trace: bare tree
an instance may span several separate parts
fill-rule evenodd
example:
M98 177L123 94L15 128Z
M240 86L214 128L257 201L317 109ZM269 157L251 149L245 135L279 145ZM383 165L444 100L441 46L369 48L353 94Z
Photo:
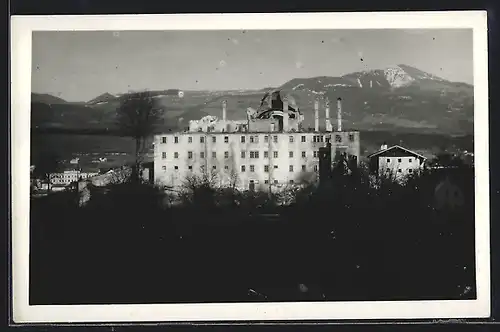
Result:
M146 148L146 142L148 137L152 134L156 124L160 121L163 112L156 104L152 94L147 91L131 93L122 96L117 112L117 118L118 124L122 132L135 140L135 164L132 171L132 180L139 182L141 179L140 172L141 166Z
M189 176L184 179L180 195L182 200L186 203L191 203L197 205L203 206L212 205L215 201L215 196L217 192L216 183L217 178L218 174L214 171L208 171L203 168L200 175L194 174Z

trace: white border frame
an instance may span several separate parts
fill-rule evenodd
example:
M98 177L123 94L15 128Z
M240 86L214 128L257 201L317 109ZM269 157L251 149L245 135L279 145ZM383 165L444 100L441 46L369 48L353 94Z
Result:
M13 319L15 323L123 322L192 321L242 321L350 319L428 319L451 318L485 318L490 316L490 248L489 225L488 97L487 16L485 11L464 11L460 12L416 12L257 14L132 15L66 16L12 16L11 27L11 103L12 241ZM29 189L30 141L31 46L32 31L83 30L110 30L114 31L137 30L206 30L208 26L210 30L327 29L418 29L473 28L473 61L474 71L475 131L474 136L476 183L476 248L477 300L449 301L340 302L294 303L181 304L105 305L64 305L30 306L28 301L29 277Z

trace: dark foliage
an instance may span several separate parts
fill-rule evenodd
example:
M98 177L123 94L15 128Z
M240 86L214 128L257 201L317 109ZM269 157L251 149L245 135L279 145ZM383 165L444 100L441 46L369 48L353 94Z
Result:
M136 180L140 179L139 169L142 163L144 154L147 149L146 142L148 137L152 135L156 124L162 119L162 110L156 104L155 100L149 91L139 92L123 95L120 99L120 104L117 110L116 115L118 125L124 135L131 137L135 140L135 166L133 169L132 179Z
M30 300L31 304L181 302L336 300L468 299L475 297L474 225L474 169L464 167L435 171L412 177L403 186L386 179L374 188L373 181L362 167L345 176L338 171L332 175L332 186L308 186L293 194L296 202L287 206L276 205L279 194L239 192L232 188L215 188L206 177L189 183L182 205L166 206L167 199L161 190L144 184L126 183L115 185L107 189L91 188L92 197L87 206L77 207L74 193L62 193L32 201L31 266L31 287ZM447 178L465 194L461 206L435 208L436 185ZM299 283L307 284L308 292L300 291Z

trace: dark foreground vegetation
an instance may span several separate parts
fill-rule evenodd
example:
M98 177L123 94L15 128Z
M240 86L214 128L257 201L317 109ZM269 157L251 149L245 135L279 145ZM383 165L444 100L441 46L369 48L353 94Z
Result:
M91 190L92 198L85 207L78 207L75 193L61 193L31 200L31 239L30 304L202 302L323 300L329 301L352 300L475 299L474 222L474 173L472 168L460 167L456 169L436 171L411 179L403 187L388 180L375 187L371 185L368 177L361 169L347 176L333 175L333 187L308 187L293 193L295 202L288 206L277 206L276 202L279 197L265 193L240 193L227 189L221 190L202 183L184 197L184 203L176 206L165 207L163 194L157 189L147 185L127 183L113 185L106 194L97 188ZM453 186L442 195L436 193L436 185L448 176ZM455 198L453 189L458 187L463 196Z

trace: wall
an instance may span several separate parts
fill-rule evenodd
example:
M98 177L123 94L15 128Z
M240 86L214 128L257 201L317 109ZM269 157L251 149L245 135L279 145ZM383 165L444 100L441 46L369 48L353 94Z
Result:
M195 175L207 175L212 172L217 175L216 183L220 185L228 185L235 181L238 188L243 189L248 189L253 179L256 189L265 190L272 186L285 186L291 182L299 183L305 180L315 182L317 177L319 158L314 152L325 146L328 137L332 137L332 156L338 147L349 154L355 155L359 162L359 133L355 132L327 133L310 133L290 132L288 133L188 133L166 134L155 136L154 168L155 182L162 185L176 187L182 186L188 176ZM340 142L335 142L335 137L338 133ZM265 171L265 165L269 165L269 172ZM166 137L166 143L162 143L162 137ZM253 154L258 151L258 158ZM175 137L179 138L175 144ZM244 158L241 151L245 151ZM204 159L200 154L204 152ZM305 172L301 169L305 165ZM294 167L292 172L289 167ZM199 141L202 137L204 142ZM202 171L201 166L206 170Z
M379 174L383 175L388 173L393 176L397 178L402 178L420 169L422 166L421 160L412 155L408 156L382 156L378 157L379 169ZM398 171L401 170L401 172Z

